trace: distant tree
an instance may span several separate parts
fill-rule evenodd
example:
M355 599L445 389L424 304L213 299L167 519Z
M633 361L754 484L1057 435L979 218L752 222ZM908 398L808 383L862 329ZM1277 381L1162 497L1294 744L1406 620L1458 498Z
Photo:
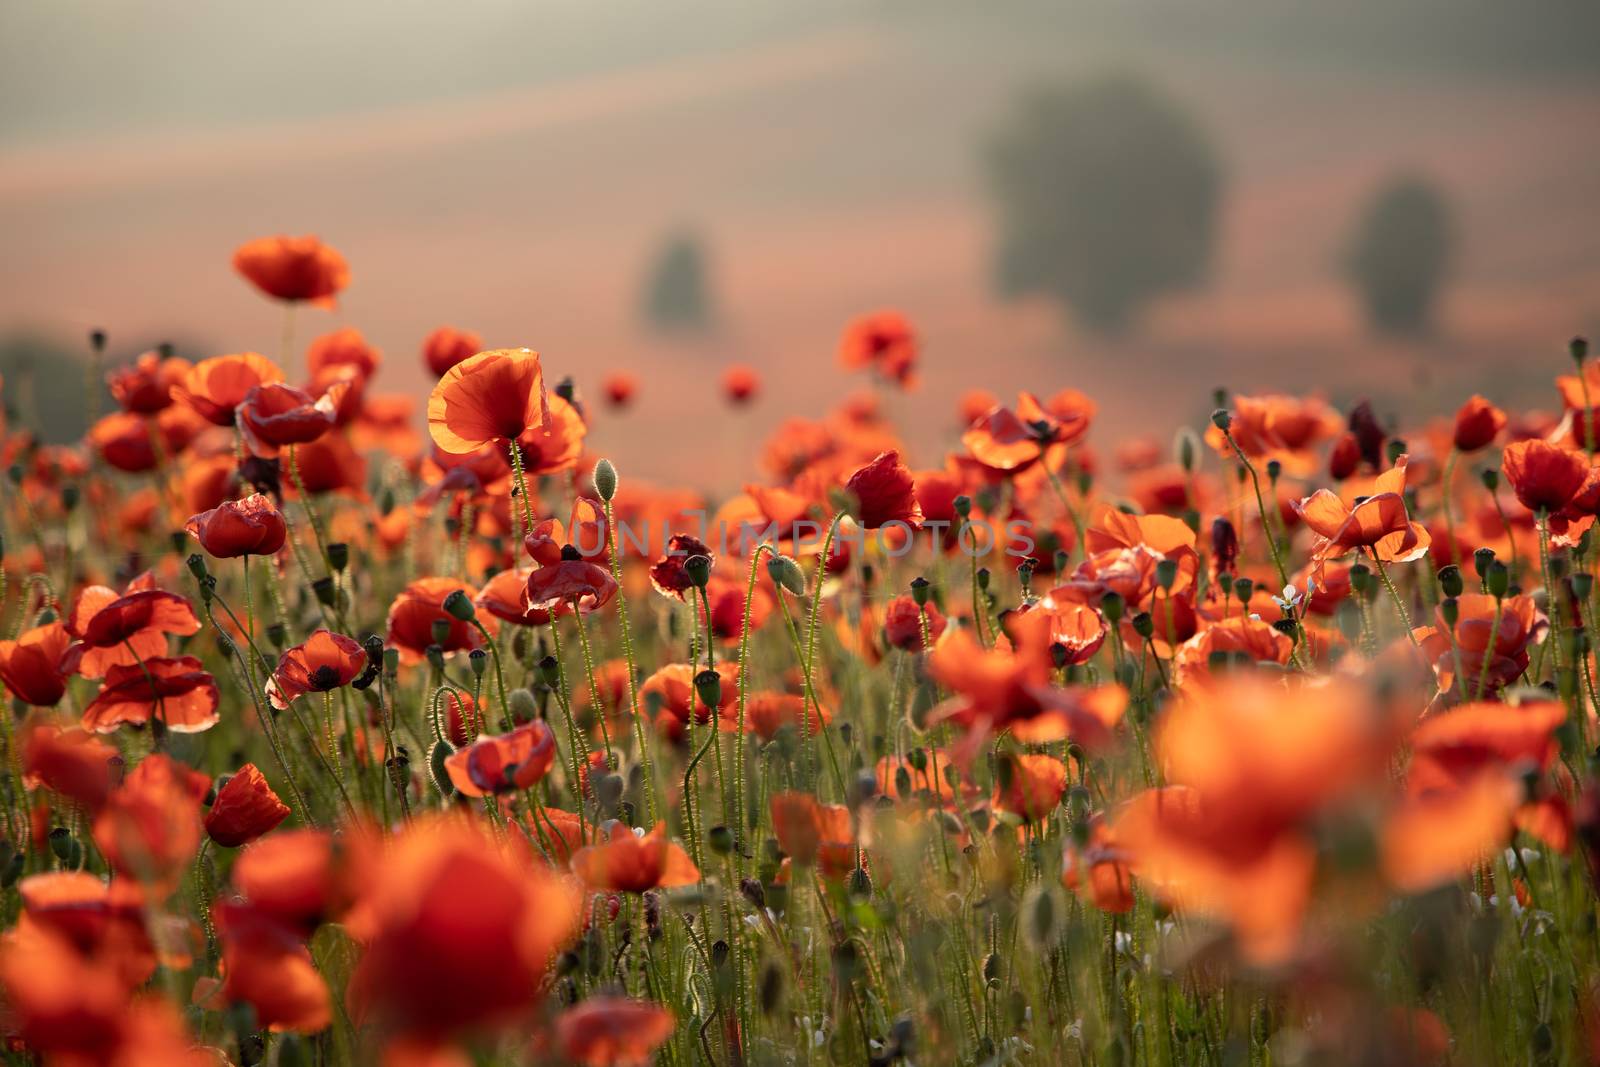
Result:
M667 331L698 330L708 327L715 317L709 292L707 258L700 240L694 234L685 232L670 236L657 254L647 275L644 294L644 317L651 327Z
M1430 327L1435 300L1445 277L1454 246L1453 224L1450 209L1439 189L1423 179L1402 177L1391 180L1374 196L1356 230L1347 253L1346 273L1361 299L1371 326L1383 332L1401 334L1422 332Z
M1032 94L1021 102L993 140L988 158L990 185L999 213L998 283L1002 295L1043 294L1058 300L1089 326L1109 333L1126 328L1151 298L1201 281L1211 260L1221 179L1215 156L1203 133L1183 111L1148 84L1122 75Z
M0 371L4 384L0 392L11 428L30 428L43 443L59 444L79 441L87 428L90 404L86 395L88 356L86 344L79 348L36 335L19 333L0 337ZM101 385L102 393L99 409L103 414L111 409L111 404Z

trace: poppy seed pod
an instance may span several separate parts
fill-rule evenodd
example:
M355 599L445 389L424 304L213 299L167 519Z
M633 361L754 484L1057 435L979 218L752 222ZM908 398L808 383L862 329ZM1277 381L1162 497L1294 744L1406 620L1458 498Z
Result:
M688 557L684 562L683 567L684 573L694 587L704 589L709 581L712 566L710 558L706 555L697 553Z
M1449 629L1453 631L1459 619L1460 609L1459 601L1454 597L1448 597L1440 602L1439 615Z
M926 605L929 598L930 584L926 578L919 576L911 581L910 585L911 595L916 605L920 607Z
M1234 594L1240 603L1248 605L1254 593L1254 583L1252 579L1241 577L1234 581Z
M1582 364L1588 355L1589 343L1585 337L1576 336L1569 343L1569 354L1575 363Z
M1439 570L1438 577L1441 588L1446 597L1452 598L1460 596L1464 590L1464 582L1458 566L1453 563Z
M1178 561L1174 559L1162 559L1156 565L1156 583L1164 591L1170 591L1176 580L1178 568Z
M208 567L204 556L199 553L191 553L186 560L186 565L193 576L197 579L204 580L208 574Z
M1214 426L1225 434L1229 432L1231 425L1231 414L1226 408L1219 408L1214 410L1211 416L1211 421Z
M337 597L337 591L333 579L329 576L323 576L312 582L313 591L318 601L325 606L334 607Z
M344 542L333 542L326 546L327 559L330 567L336 572L342 573L347 567L349 562L349 545Z
M435 619L430 624L430 635L433 646L438 647L441 653L444 642L448 640L450 632L450 621L443 619Z
M1153 620L1149 612L1140 612L1133 617L1132 625L1135 632L1141 639L1149 639L1153 633Z
M1270 483L1276 485L1282 473L1282 463L1275 459L1269 461L1266 465L1266 472Z
M1474 552L1473 562L1475 571L1481 582L1486 580L1489 567L1496 559L1494 551L1487 547L1481 547Z
M488 667L488 654L482 649L472 649L468 656L471 669L475 677L482 678Z
M707 839L710 849L719 855L730 855L734 848L734 838L731 830L724 825L719 824L710 828Z
M463 589L456 589L447 596L443 602L442 606L446 612L456 619L466 622L472 621L475 617L476 611L471 599ZM439 622L435 622L435 628Z
M1509 571L1505 564L1495 559L1490 565L1485 576L1485 582L1489 593L1497 599L1503 598L1507 593L1509 586Z
M432 669L443 672L444 666L443 648L436 643L428 646L425 650L424 657Z
M972 498L964 493L955 497L952 503L952 508L956 515L964 519L970 515L972 504Z
M695 689L701 701L709 708L717 708L721 705L722 683L721 676L716 670L708 669L699 672L694 679Z
M796 596L805 596L806 586L804 575L798 563L789 556L774 554L767 559L768 574L776 585Z
M1480 473L1482 483L1489 492L1493 493L1497 491L1499 483L1499 471L1494 468L1484 468Z
M607 459L600 459L594 469L592 479L595 490L602 501L608 502L614 499L618 486L618 476L614 465Z
M1592 573L1586 572L1577 572L1571 576L1571 587L1575 598L1581 602L1587 602L1592 592L1594 585L1594 577Z

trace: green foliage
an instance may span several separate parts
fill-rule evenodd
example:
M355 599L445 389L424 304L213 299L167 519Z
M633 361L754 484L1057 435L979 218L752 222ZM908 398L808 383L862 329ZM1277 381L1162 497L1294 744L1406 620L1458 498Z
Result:
M1454 246L1453 223L1448 205L1438 188L1421 179L1403 177L1392 180L1376 194L1359 225L1348 252L1347 275L1356 289L1372 327L1390 333L1417 333L1428 329L1438 292L1445 277Z
M1023 100L991 144L988 161L990 183L999 216L998 283L1004 295L1042 294L1058 300L1089 326L1109 332L1124 329L1151 298L1201 281L1211 258L1221 180L1218 165L1204 135L1181 109L1145 83L1122 75L1038 93Z

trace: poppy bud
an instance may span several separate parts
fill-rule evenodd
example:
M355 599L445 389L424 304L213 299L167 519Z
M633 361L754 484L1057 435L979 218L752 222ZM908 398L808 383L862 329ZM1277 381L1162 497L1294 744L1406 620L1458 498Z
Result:
M70 859L75 842L69 829L64 826L56 826L49 831L48 838L51 851L58 861L65 863Z
M447 596L443 602L442 606L446 612L454 618L464 622L473 620L476 613L472 601L463 589L456 589ZM435 633L435 639L443 643L444 638L440 637ZM448 624L446 624L446 632L448 635ZM437 627L439 623L437 621L433 624Z
M1481 481L1485 488L1491 493L1496 492L1499 484L1499 471L1493 467L1485 468L1480 472Z
M199 553L191 553L186 560L186 564L192 575L198 580L202 580L207 577L208 569L205 557Z
M976 573L977 583L980 589L984 591L988 590L990 583L991 575L987 567L979 568Z
M1269 478L1269 482L1275 485L1278 481L1282 472L1282 465L1280 461L1273 459L1266 464L1266 472Z
M558 688L560 684L560 664L553 655L547 655L540 660L538 665L541 679L548 688Z
M507 696L509 709L514 721L519 722L531 721L535 716L537 709L537 702L533 693L525 688L518 688L511 691Z
M469 663L475 677L482 678L488 666L488 653L481 649L473 649L469 654Z
M1229 432L1231 425L1231 415L1229 411L1224 408L1220 407L1211 414L1211 422L1220 430L1225 433Z
M391 678L397 675L400 658L398 649L392 648L385 648L383 652L383 673Z
M1185 426L1178 429L1175 441L1175 451L1179 464L1185 472L1192 473L1195 468L1198 448L1196 435L1189 427Z
M694 587L704 589L709 581L712 563L709 557L703 554L697 553L690 556L684 561L683 568L685 574Z
M602 501L608 502L614 499L618 486L618 476L614 465L607 459L600 459L594 469L592 479L595 490Z
M719 824L710 828L707 839L708 844L712 851L720 855L728 855L734 850L734 838L732 832L724 825Z
M443 671L444 667L443 649L439 644L435 643L429 645L425 650L425 657L431 668L437 671Z
M806 589L805 579L799 564L790 557L782 555L771 555L767 561L767 571L774 584L796 596L804 596Z
M341 573L347 568L349 561L349 545L345 542L331 542L326 547L326 552L329 565L335 572Z
M1115 592L1107 592L1101 600L1100 605L1101 612L1110 624L1114 626L1118 624L1124 615L1126 603L1123 597Z
M870 899L872 893L873 885L870 875L863 867L857 867L850 871L848 889L851 896L858 900Z
M1588 355L1589 343L1585 337L1576 336L1569 343L1569 354L1575 363L1582 364Z
M1149 639L1153 633L1153 620L1149 612L1140 612L1132 618L1132 626L1136 634L1143 639Z
M367 656L369 665L375 668L382 668L384 653L383 639L375 634L369 634L361 644Z
M1069 553L1063 550L1058 549L1054 552L1052 561L1054 570L1057 574L1065 572L1070 558Z
M694 679L695 689L701 701L709 708L716 708L720 706L721 700L721 677L716 670L706 669L698 673Z
M290 814L290 810L273 791L261 771L252 764L246 764L236 773L218 781L215 801L204 818L205 830L212 840L224 847L237 847L260 837L276 827Z
M91 348L97 354L104 352L107 344L107 334L104 329L97 328L90 330L89 337Z
M336 604L336 587L332 576L322 576L313 581L312 588L318 602L325 606L332 607Z
M1509 585L1509 571L1506 565L1495 559L1489 566L1485 579L1488 592L1497 599L1503 598L1507 593Z
M928 604L930 585L926 578L919 576L910 583L911 596L916 605L920 607Z
M964 519L970 515L972 504L972 498L966 494L956 495L952 503L952 508L956 515Z
M1453 630L1459 618L1460 603L1453 595L1443 600L1440 605L1440 614L1447 627Z
M1173 559L1162 559L1156 565L1156 584L1164 591L1170 591L1177 577L1178 563Z
M1447 598L1459 597L1464 592L1464 582L1458 566L1453 563L1440 569L1438 576L1441 588Z

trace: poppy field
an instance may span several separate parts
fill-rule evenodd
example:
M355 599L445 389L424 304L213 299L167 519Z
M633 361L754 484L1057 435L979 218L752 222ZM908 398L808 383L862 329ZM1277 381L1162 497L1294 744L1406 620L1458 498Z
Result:
M1238 384L1194 400L1195 423L1110 440L1097 431L1093 381L1052 381L1013 397L972 389L955 412L925 412L916 390L923 345L914 320L887 308L841 323L837 353L817 354L840 399L824 414L785 410L751 365L722 366L708 386L759 433L742 487L644 483L587 437L641 400L633 377L442 325L407 353L379 353L356 328L319 326L351 280L342 254L314 237L267 237L240 246L232 270L284 313L282 350L187 357L165 348L113 365L102 333L90 337L89 432L76 446L43 445L15 421L14 382L4 384L0 680L6 691L0 821L0 1014L6 1063L86 1065L950 1064L1245 1065L1584 1064L1600 1059L1600 792L1595 647L1600 371L1581 338L1549 355L1547 408L1511 411L1471 395L1448 417L1402 417ZM436 383L426 397L382 392L373 381L384 360L416 360ZM956 426L942 454L911 455L896 420L917 416Z

